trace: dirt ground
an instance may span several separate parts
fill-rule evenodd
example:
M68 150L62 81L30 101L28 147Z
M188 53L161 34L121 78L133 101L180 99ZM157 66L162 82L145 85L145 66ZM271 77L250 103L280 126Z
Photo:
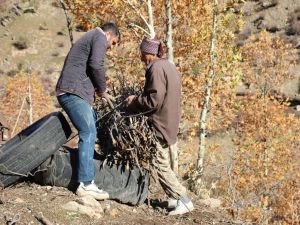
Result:
M84 224L131 225L169 225L194 224L192 225L221 224L231 224L231 218L226 209L219 205L215 206L203 202L203 196L197 196L193 193L189 192L189 196L192 200L196 209L190 213L179 216L167 216L167 210L153 206L152 202L156 200L165 200L165 196L159 184L151 178L150 187L148 197L144 203L138 206L133 206L121 203L114 200L109 200L99 201L102 209L101 218L92 217L72 211L64 210L63 205L79 198L72 191L62 187L42 186L27 179L7 188L0 190L0 225L10 224L23 225L43 224L44 225L80 225ZM179 176L182 183L188 188L187 182L184 178L186 173L196 157L196 151L190 151L196 146L197 138L190 141L181 139L179 143ZM208 177L217 179L222 173L219 166L228 163L224 157L220 163L220 158L217 158L208 156L207 160L211 163L206 172L213 171L214 176L207 172ZM232 146L228 144L229 141L227 136L220 136L208 140L214 142L218 139L222 148L221 152L228 154ZM51 222L48 224L40 221L41 216ZM209 194L204 198L209 199L217 195L211 195ZM15 219L17 223L11 223ZM220 202L222 201L218 199L213 199Z
M67 189L58 187L42 186L32 183L21 183L15 186L7 188L0 193L0 224L7 224L14 219L18 219L15 224L45 224L39 222L38 218L43 217L54 224L58 225L105 224L125 224L135 225L143 224L143 225L168 224L228 224L229 220L225 215L224 211L220 209L212 209L202 204L198 203L196 198L193 199L195 206L195 210L188 214L180 216L166 216L166 212L162 210L153 208L145 203L139 206L131 206L119 203L112 200L101 201L101 205L104 210L102 218L98 219L94 218L74 212L64 210L61 206L67 202L76 199L76 195Z
M195 206L195 210L188 214L177 216L167 216L167 210L152 206L152 201L160 199L165 199L163 192L159 185L151 179L151 185L148 196L151 202L146 201L143 205L134 206L123 204L113 200L109 200L99 201L103 210L101 214L101 218L90 217L86 215L64 209L62 206L71 201L79 198L71 191L65 188L60 187L42 186L29 181L23 181L13 186L0 190L0 225L8 224L25 225L42 224L49 225L46 223L38 221L42 216L54 225L71 225L94 224L103 224L111 225L115 224L138 225L167 225L171 224L175 225L188 224L194 225L207 224L230 224L230 216L223 207L212 207L202 202L202 199L192 193L189 194ZM195 157L195 155L190 153L189 149L196 144L194 139L194 142L180 142L179 146L181 150L179 154L180 159L179 164L179 169L180 177L182 177ZM8 223L16 219L16 223ZM182 181L186 187L185 181Z

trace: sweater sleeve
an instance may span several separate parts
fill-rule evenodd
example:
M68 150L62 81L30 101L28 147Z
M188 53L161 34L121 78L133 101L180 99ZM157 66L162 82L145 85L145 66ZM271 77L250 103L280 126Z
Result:
M166 81L163 69L160 67L155 67L155 65L154 65L148 69L146 73L146 80L144 90L142 94L136 98L136 104L138 108L145 112L149 112L150 114L154 113L159 109L160 109L163 103L166 92Z
M96 35L91 44L91 50L88 65L90 69L90 74L94 84L99 93L103 93L106 89L105 70L104 64L106 49L107 51L107 46L108 44L106 39L104 35L98 35L100 34Z

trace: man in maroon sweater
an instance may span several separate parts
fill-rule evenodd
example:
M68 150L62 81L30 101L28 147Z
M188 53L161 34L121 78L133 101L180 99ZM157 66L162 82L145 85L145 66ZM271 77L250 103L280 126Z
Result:
M129 107L142 112L147 112L149 119L155 130L158 140L156 158L154 165L157 171L160 183L168 197L168 207L174 209L168 213L170 215L174 215L183 214L192 211L194 208L193 204L187 196L186 189L180 183L170 165L170 160L169 151L176 142L179 125L180 115L180 101L181 85L180 76L176 69L176 67L166 59L162 59L163 51L161 42L155 39L144 38L140 46L141 54L141 59L146 65L145 84L143 93L139 96L132 95L127 98L127 105Z
M93 162L94 154L94 147L96 139L96 115L92 107L95 97L95 93L104 98L109 99L109 96L106 92L106 86L104 60L106 51L111 48L120 41L120 33L118 27L113 23L105 23L100 27L90 30L74 43L65 60L64 65L56 86L56 93L58 101L69 117L74 126L77 130L79 135L77 169L77 180L79 185L76 191L77 195L82 196L89 195L94 197L95 199L100 200L109 198L109 194L97 187L94 183L94 166Z

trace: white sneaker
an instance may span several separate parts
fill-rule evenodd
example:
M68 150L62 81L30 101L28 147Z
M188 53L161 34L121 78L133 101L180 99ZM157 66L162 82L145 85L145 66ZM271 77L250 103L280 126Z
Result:
M109 198L109 194L106 192L98 188L94 183L94 181L92 181L91 184L87 185L85 185L81 182L76 191L76 194L79 196L85 196L89 195L93 197L97 200L102 200L107 199Z
M182 200L178 200L177 203L177 205L174 210L170 211L168 215L179 215L187 213L193 211L191 210L195 210L194 209L193 203L190 200L186 203L185 204Z
M167 203L167 208L172 209L176 208L177 204L178 204L178 200L174 198L168 198Z

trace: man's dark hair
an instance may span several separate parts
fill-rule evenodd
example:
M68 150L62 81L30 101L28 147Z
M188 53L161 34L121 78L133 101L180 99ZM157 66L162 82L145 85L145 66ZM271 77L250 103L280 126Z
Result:
M109 32L113 35L118 37L119 38L119 42L120 42L121 36L118 28L116 24L112 22L107 22L109 23L106 23L99 27L105 32Z

